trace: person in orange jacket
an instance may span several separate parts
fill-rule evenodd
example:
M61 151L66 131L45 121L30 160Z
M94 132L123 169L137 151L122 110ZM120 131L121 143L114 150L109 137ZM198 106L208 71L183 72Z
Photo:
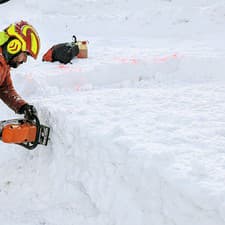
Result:
M33 26L24 21L20 21L12 24L7 27L4 31L0 32L0 99L18 114L24 114L26 118L30 118L31 119L33 115L37 115L37 112L34 106L27 103L16 91L13 85L10 73L10 68L16 68L27 61L27 57L30 56L36 59L38 55L40 47L40 40L38 34Z

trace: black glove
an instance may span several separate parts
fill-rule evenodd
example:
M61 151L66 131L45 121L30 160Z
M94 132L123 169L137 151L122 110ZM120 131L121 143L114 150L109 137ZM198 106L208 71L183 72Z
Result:
M22 106L19 111L19 114L24 114L24 117L27 119L32 119L30 120L34 119L34 116L37 116L37 111L35 107L32 105L26 104Z

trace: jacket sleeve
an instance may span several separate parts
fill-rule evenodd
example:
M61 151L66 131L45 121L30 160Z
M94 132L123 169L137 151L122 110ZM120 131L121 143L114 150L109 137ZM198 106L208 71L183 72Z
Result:
M13 85L11 78L10 73L8 73L5 79L0 87L0 97L3 101L6 104L13 110L17 113L21 107L22 106L27 103L20 97L14 88Z

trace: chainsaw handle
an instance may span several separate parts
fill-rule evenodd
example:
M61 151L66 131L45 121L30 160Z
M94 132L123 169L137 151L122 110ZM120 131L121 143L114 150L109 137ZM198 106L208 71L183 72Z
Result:
M36 148L38 144L39 138L40 126L40 122L37 116L35 115L33 115L33 119L29 121L34 124L35 124L35 125L37 128L36 137L34 142L21 143L18 145L20 145L28 149L28 150L32 150Z

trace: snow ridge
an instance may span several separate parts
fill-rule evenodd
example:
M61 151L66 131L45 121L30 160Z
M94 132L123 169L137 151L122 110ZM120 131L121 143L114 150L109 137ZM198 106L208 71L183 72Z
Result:
M3 16L6 11L8 16L3 18L1 23L2 29L13 21L22 19L27 20L35 26L40 34L42 45L39 59L12 71L12 77L17 90L28 101L37 107L41 122L51 127L51 139L48 147L40 146L34 151L26 151L19 146L0 143L1 152L0 163L0 221L4 221L4 225L123 225L224 225L225 189L224 156L225 134L224 123L225 100L224 83L224 24L225 5L223 0L210 1L206 0L193 1L167 0L145 1L124 0L46 1L26 0L23 5L19 0L12 0L0 7ZM70 65L43 63L40 56L55 43L70 41L74 33L79 39L89 40L89 59L74 59ZM15 118L15 114L1 103L1 119Z

